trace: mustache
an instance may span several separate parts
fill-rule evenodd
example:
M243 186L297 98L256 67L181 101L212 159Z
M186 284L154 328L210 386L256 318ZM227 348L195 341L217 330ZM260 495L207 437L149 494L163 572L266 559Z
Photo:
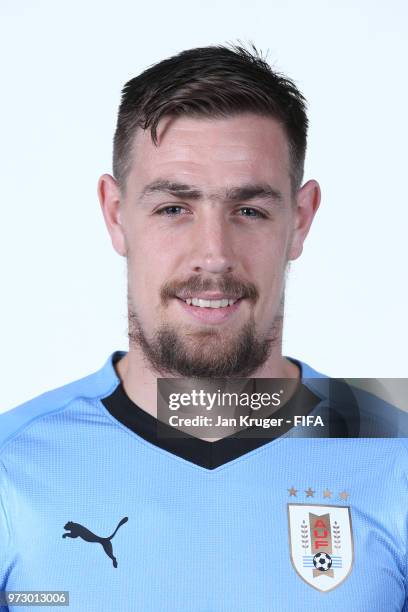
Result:
M216 283L213 279L194 276L183 282L175 281L171 281L163 286L161 290L161 298L165 304L171 299L180 294L192 292L198 292L215 291L227 294L236 299L243 297L255 301L258 297L259 293L256 287L253 283L244 283L229 276L220 277Z

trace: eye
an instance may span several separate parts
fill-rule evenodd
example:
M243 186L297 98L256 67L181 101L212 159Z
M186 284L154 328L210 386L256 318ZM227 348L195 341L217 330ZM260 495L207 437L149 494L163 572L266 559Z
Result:
M178 205L170 205L157 210L155 214L162 216L172 217L179 216L186 214L189 214L189 211L183 207ZM239 216L249 217L254 219L261 218L266 218L266 215L260 211L251 207L242 207L238 210L241 214ZM184 210L184 213L180 212Z
M183 207L175 205L164 207L162 208L157 210L156 213L157 215L168 216L170 217L175 216L180 216L178 212L174 212L176 211L180 211L185 210L183 211L188 212Z
M259 211L259 210L249 207L243 207L239 209L240 212L245 211L250 214L243 214L240 216L243 216L255 218L266 218L266 215Z

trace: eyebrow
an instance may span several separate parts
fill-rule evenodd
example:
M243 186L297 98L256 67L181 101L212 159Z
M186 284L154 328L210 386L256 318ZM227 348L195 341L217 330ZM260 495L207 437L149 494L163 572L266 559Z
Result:
M222 192L214 192L210 195L210 199L216 200L220 200L234 203L256 199L270 200L278 204L282 203L284 198L282 192L266 183L248 183L240 186L228 187ZM204 198L204 193L198 188L194 186L165 179L157 179L145 186L141 193L141 198L158 193L165 193L171 195L184 197L191 200L198 200Z

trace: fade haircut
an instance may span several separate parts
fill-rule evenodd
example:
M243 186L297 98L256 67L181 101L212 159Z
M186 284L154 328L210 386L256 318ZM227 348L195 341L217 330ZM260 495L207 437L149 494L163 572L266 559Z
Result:
M137 76L128 81L123 88L114 140L113 157L113 174L124 194L128 174L131 166L133 145L137 128L150 129L153 143L157 146L157 125L163 117L184 115L194 117L223 118L247 112L273 118L281 124L287 137L290 160L290 174L292 194L296 193L302 183L307 140L308 119L306 113L306 100L293 81L284 75L273 70L251 42L251 52L240 45L215 45L187 50L153 65Z

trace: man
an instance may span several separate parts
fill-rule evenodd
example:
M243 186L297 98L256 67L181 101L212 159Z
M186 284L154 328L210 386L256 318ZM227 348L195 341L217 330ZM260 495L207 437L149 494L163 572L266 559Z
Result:
M292 81L273 71L254 49L216 46L185 51L152 67L125 85L115 134L113 175L102 175L97 192L114 249L128 261L129 353L115 351L97 373L45 394L0 417L0 590L18 591L68 591L71 610L215 611L324 610L386 611L403 610L406 601L407 525L407 457L403 439L350 439L349 398L330 405L327 381L307 365L281 355L285 275L290 261L298 258L320 202L320 188L314 179L302 184L307 130L305 100ZM271 416L282 416L283 427L268 439L259 425L235 426L215 435L173 434L176 428L165 423L158 434L157 384L160 377L178 389L184 381L240 381L248 377L260 387L265 379L287 381L287 397ZM288 415L329 419L335 438L301 437L293 424L285 425Z

